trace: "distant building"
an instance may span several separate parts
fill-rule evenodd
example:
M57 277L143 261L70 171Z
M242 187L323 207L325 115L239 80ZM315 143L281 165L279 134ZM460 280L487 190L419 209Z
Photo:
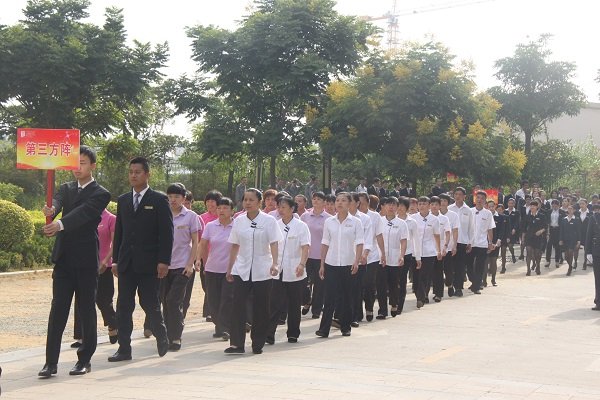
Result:
M547 128L548 136L553 139L571 139L573 143L581 142L591 136L596 145L600 147L600 103L587 103L580 111L579 115L572 117L564 116L552 122L547 124Z

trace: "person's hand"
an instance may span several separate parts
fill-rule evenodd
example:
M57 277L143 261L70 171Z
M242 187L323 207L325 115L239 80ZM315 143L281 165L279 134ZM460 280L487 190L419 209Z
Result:
M442 253L440 252L438 252L437 255L437 260L440 261L443 259Z
M422 265L422 261L421 260L417 260L416 263L416 269L421 269Z
M321 280L324 280L325 278L325 270L324 266L321 266L319 270L319 276Z
M368 253L364 252L363 253L361 256L360 261L360 265L366 265L367 263L367 259Z
M561 246L565 245L564 244L564 243L561 239L559 242L560 247Z
M278 266L274 263L273 263L270 269L270 272L271 276L277 276L279 272L279 270Z
M300 278L301 277L303 276L304 272L304 266L300 264L296 267L296 277Z
M537 235L535 236L539 236L537 237L541 236L544 232L543 228L542 230L540 230L535 233Z
M183 275L184 275L189 278L190 277L192 276L194 272L194 268L193 264L189 264L184 268Z
M385 255L383 254L381 254L380 261L381 266L384 267L386 266L386 260L387 262Z
M107 265L105 262L101 262L98 269L98 273L99 275L103 274L106 270L108 266Z
M399 267L403 267L404 265L404 257L400 257L398 261L398 263Z
M43 214L47 217L51 217L53 216L55 212L55 206L49 207L46 205L45 205L42 210Z
M118 267L117 263L112 263L111 270L113 276L118 278Z
M515 235L516 234L516 230L514 229L511 230L511 235Z
M472 248L471 244L468 244L466 248L466 252L467 254L471 252Z
M488 246L488 252L490 252L494 250L495 246L493 243L489 243Z
M232 273L231 275L231 271L227 271L226 276L226 280L231 283L235 281L234 280Z
M194 264L194 269L196 272L200 272L201 270L201 263L200 258L198 261L197 259L195 263Z
M507 240L507 244L511 243L510 242L510 238L505 239Z
M168 273L168 265L164 263L158 263L157 268L158 278L161 279L166 277Z
M44 226L43 229L44 236L51 237L55 235L60 231L60 226L58 222L54 221L49 224Z
M593 258L592 254L588 254L587 256L587 260L589 264L593 264Z
M358 271L359 266L357 262L353 263L351 271L352 276L353 275L355 275Z
M456 255L457 251L457 247L456 245L454 246L453 247L451 255L454 256Z

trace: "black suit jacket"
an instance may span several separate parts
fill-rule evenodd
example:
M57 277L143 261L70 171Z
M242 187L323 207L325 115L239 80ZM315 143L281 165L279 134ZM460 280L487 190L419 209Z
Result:
M137 209L134 213L133 202L133 195L131 191L120 196L117 203L117 211L113 249L113 262L118 264L118 271L122 272L131 266L136 273L145 274L156 274L158 263L170 264L173 242L173 222L172 215L166 196L149 188L142 198Z
M54 219L62 211L61 221L65 229L57 233L51 260L55 263L66 260L65 252L69 252L68 260L77 260L77 266L88 268L98 268L98 238L97 229L103 211L110 201L110 193L95 181L88 184L82 191L78 193L78 184L75 180L61 185L53 197L53 205L55 209Z
M596 257L600 257L600 214L596 213L589 216L589 221L586 235L585 248L585 254L592 254L594 258L594 261L596 261Z

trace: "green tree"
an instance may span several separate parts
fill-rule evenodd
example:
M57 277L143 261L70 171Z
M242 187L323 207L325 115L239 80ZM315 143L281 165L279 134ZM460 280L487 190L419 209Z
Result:
M578 169L579 161L575 154L573 146L567 141L553 139L546 141L538 141L534 142L532 148L524 174L540 184L540 187L547 188L556 188L562 179L573 174Z
M83 135L103 135L115 131L134 131L146 123L139 120L144 92L162 77L159 70L165 64L167 57L167 43L153 47L148 43L134 42L133 48L127 45L122 9L106 8L105 22L102 27L83 21L89 16L87 10L90 4L89 0L29 0L24 11L24 20L10 27L0 27L0 116L3 120L2 125L14 127L24 125L55 128L75 127L81 129Z
M198 64L200 72L215 75L214 87L217 95L223 96L230 107L234 107L251 128L237 132L244 134L237 140L246 143L248 151L260 163L263 158L270 159L270 182L275 185L276 160L278 155L291 150L297 150L312 143L313 137L304 132L304 111L307 105L315 105L333 75L350 75L360 62L368 36L374 31L367 24L352 17L341 16L334 10L335 2L331 0L261 0L255 2L256 10L243 20L237 30L229 31L211 26L198 26L188 30L188 35L193 41L193 58Z
M586 99L581 90L571 81L574 76L576 69L575 63L560 61L550 61L551 51L547 46L549 36L543 36L536 41L518 45L513 56L497 60L495 64L497 71L495 75L500 81L502 85L490 88L489 93L503 105L498 114L510 124L523 132L525 139L525 152L528 156L532 150L532 138L543 130L545 124L565 114L571 116L578 114Z

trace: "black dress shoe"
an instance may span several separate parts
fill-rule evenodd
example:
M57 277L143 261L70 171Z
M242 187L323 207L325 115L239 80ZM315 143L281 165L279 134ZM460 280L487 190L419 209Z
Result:
M391 310L390 313L391 317L395 318L395 317L399 314L397 310Z
M40 371L39 370L38 376L41 377L50 377L57 374L57 364L50 364L46 363Z
M600 311L600 306L598 305L597 305L592 308L590 309L596 311Z
M457 297L463 297L463 294L462 289L456 289L455 294L453 294Z
M504 268L502 268L500 272L500 274L505 274L506 273L506 269Z
M303 315L309 314L307 313L310 311L310 307L303 307L301 312L302 314Z
M331 323L331 325L332 327L340 329L341 327L341 325L339 321L335 319L333 319Z
M288 343L297 343L298 341L298 339L293 337L289 337L288 339Z
M351 331L343 331L342 334L342 336L349 337L347 336L351 336Z
M222 335L222 340L226 341L230 340L230 334L228 332L224 332Z
M266 343L270 345L274 345L275 344L275 340L274 337L267 336L265 340Z
M240 355L245 353L245 349L231 346L224 351L225 354L234 355Z
M157 349L159 357L162 357L168 352L169 348L169 342L166 340L158 340L157 338Z
M513 264L516 263L516 257L514 256L512 256L512 260Z
M108 358L108 362L117 362L133 360L131 354L121 353L118 351Z
M84 375L91 372L91 365L88 361L88 363L84 363L80 361L79 360L71 370L70 369L69 375Z
M70 347L73 348L78 348L82 346L82 342L78 340L77 340L71 344Z
M377 315L376 319L379 320L385 320L386 318L386 316L384 315Z
M215 333L211 336L216 339L216 338L220 338L218 339L222 338L223 334L224 333Z
M328 337L328 333L327 335L326 333L319 330L318 329L315 333L316 336L323 338L327 338Z
M441 298L438 296L434 296L434 302L438 303L441 302Z
M320 317L320 315L313 314L312 317L312 319L319 319Z
M373 319L373 314L369 314L367 315L366 316L366 320L367 322L371 322Z
M455 290L453 286L449 286L448 289L448 295L449 297L453 297L455 294Z
M358 322L355 321L350 323L351 327L356 328L358 328L360 326Z
M256 354L256 355L264 353L262 352L264 351L260 348L253 348L252 352L254 353L252 354Z
M181 343L171 343L168 347L168 351L175 351L175 352L180 350L181 348Z

